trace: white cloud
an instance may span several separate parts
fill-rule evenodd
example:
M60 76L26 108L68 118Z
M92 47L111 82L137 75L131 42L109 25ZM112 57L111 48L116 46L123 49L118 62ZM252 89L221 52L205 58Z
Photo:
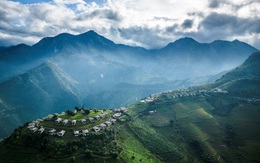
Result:
M186 36L193 37L199 41L208 42L218 39L231 39L240 38L251 44L259 47L259 40L260 30L259 24L260 2L257 0L204 0L193 1L187 0L137 0L108 0L103 4L99 5L94 2L87 2L83 0L56 0L49 2L25 5L17 2L2 0L0 2L0 41L16 44L23 42L30 44L36 42L43 37L56 35L63 32L78 34L92 29L118 43L124 43L134 45L143 46L147 48L156 48L164 46L170 41Z

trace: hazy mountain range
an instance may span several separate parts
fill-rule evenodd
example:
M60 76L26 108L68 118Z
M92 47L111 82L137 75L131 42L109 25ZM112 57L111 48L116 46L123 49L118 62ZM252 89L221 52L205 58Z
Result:
M48 125L52 124L51 128L64 128L67 132L65 136L61 137L49 135L47 131L42 134L33 133L27 129L27 123L22 127L16 129L11 136L4 140L0 145L0 156L4 162L15 162L19 161L34 162L70 162L73 160L77 162L89 161L92 162L202 162L260 162L260 151L259 153L260 143L259 117L260 95L260 52L255 52L247 58L243 64L228 72L216 81L212 83L181 90L170 91L151 96L149 101L140 101L128 106L128 111L121 117L117 119L116 123L105 129L98 132L91 131L86 137L82 136L74 136L72 130L70 125L55 125L54 120L46 120L39 125ZM83 124L79 122L79 125L72 128L81 128L93 125L93 123ZM70 89L73 92L77 92L71 84ZM124 85L125 89L132 85ZM17 157L13 157L13 153L17 153ZM72 119L77 118L72 116Z
M140 99L150 94L206 83L221 76L211 76L233 68L239 65L252 53L259 50L245 43L235 40L231 42L218 40L211 43L200 43L190 38L183 38L168 44L165 48L149 50L139 47L133 47L115 43L97 34L93 30L79 35L73 35L64 33L57 36L44 38L33 46L22 44L14 46L0 48L0 113L1 118L0 123L0 127L2 130L0 137L6 136L13 129L18 125L22 123L53 112L59 112L67 108L71 108L77 105L84 105L91 108L100 107L111 107L113 108L128 104Z

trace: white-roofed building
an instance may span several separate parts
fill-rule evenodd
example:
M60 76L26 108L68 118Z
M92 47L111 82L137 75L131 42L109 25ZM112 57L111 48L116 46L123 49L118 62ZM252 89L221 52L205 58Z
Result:
M108 126L110 126L112 123L113 122L107 121L105 122L104 123Z
M94 126L96 127L93 127L93 130L96 132L100 131L100 128L98 126Z
M98 115L94 117L97 121L98 120L100 119L100 116Z
M86 129L84 130L82 130L82 135L85 136L90 132Z
M62 130L56 134L60 137L65 136L63 135L67 132L64 130Z
M62 121L62 124L65 125L69 122L66 118L65 120Z
M81 122L85 124L86 123L86 119L81 119Z
M29 129L33 132L37 132L38 130L38 128L36 127L32 128Z
M55 121L58 125L62 120L63 119L59 118L55 120Z
M79 134L80 134L78 130L74 130L74 132L73 130L74 136L79 136Z
M39 132L40 134L44 132L45 130L46 129L42 127L38 130L38 134Z
M88 118L90 122L93 122L94 120L94 118L90 117Z
M123 114L121 113L117 113L112 116L115 118L117 118L121 116Z
M52 129L49 131L49 135L54 135L56 131L56 129Z
M106 126L106 124L102 123L98 126L102 129L104 129Z
M112 118L111 117L110 122L115 123L116 121L117 120Z
M72 125L76 125L77 120L72 120L71 123Z

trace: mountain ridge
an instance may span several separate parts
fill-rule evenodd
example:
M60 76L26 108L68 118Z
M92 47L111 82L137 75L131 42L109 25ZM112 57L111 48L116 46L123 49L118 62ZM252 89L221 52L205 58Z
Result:
M1 103L7 104L6 106L4 105L0 106L0 110L3 111L1 115L1 120L0 127L2 131L1 134L1 138L7 134L18 125L32 119L34 117L40 117L50 112L55 108L56 112L69 106L80 104L80 92L77 87L76 83L68 77L68 75L63 72L52 63L46 63L39 66L39 67L24 74L11 78L4 82L0 84L0 95ZM5 126L9 121L9 119L16 119L16 123Z
M142 161L147 162L259 162L260 137L259 124L260 89L260 82L255 83L254 88L250 88L255 79L259 79L260 52L252 54L242 65L226 74L235 74L239 71L247 72L251 74L249 78L247 73L240 73L229 76L229 80L225 81L225 75L220 79L214 83L186 89L165 92L160 94L151 95L148 97L131 105L113 111L103 110L90 111L94 117L94 113L105 112L110 115L103 119L93 122L82 123L77 121L77 126L55 124L56 118L61 118L73 120L80 117L88 117L80 111L76 116L65 115L61 114L57 117L39 122L37 129L46 128L44 134L34 133L27 128L30 124L28 123L21 127L16 129L14 133L0 144L0 156L5 160L27 159L28 160L47 161L52 160L64 162L76 161L80 162L85 161L134 162L138 162ZM96 125L103 122L116 115L120 115L112 125L98 131L94 131L94 127L99 127ZM53 128L57 128L66 130L65 136L61 137L47 134ZM88 135L75 136L76 130L86 126L90 126ZM246 80L242 89L237 84L242 80ZM248 88L248 94L252 96L243 96L244 92L244 88ZM19 154L14 159L12 154L14 151ZM20 149L29 150L27 153L23 153ZM87 146L80 143L89 141ZM222 85L216 85L222 80ZM107 154L107 151L111 151L115 152ZM28 142L33 143L28 146Z
M45 103L51 105L42 110L59 110L54 106L55 102L51 97L55 98L57 104L63 103L64 98L70 97L75 104L89 104L87 97L101 95L110 104L112 97L116 97L110 106L114 108L127 104L140 98L148 93L156 93L163 91L189 87L205 81L204 79L196 81L198 77L209 76L235 67L244 61L240 54L244 56L249 55L257 49L249 45L243 44L233 45L230 41L227 45L227 48L214 47L206 44L202 44L190 38L182 39L181 45L188 48L181 48L171 47L171 50L179 51L180 53L165 52L163 50L147 50L143 48L117 44L93 31L91 31L78 35L73 35L64 33L56 36L43 39L33 46L21 45L8 48L0 51L0 87L8 98L10 102L5 102L13 107L15 103L20 107L24 109L31 108L33 104L38 103L45 100ZM121 83L126 83L135 87L135 89L126 87L128 91L114 87ZM105 103L100 103L98 97L90 101L96 104L92 106L98 108L105 105ZM15 101L26 97L20 97L20 89L28 93L24 103ZM39 66L48 61L54 64L49 68L39 70ZM185 39L194 42L190 45L185 43ZM58 96L57 92L67 95L63 97ZM34 74L31 73L34 68L38 72ZM155 89L156 85L160 85L160 89ZM49 74L51 79L47 80ZM15 79L20 82L14 82ZM28 90L31 86L32 90ZM33 95L38 93L38 96ZM20 74L27 74L22 76ZM194 81L190 82L189 79Z

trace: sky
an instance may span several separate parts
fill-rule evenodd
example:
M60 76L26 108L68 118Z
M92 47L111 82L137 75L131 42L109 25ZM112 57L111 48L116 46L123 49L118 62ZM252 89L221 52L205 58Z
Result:
M77 35L78 34L93 30L116 43L120 43L135 46L141 46L150 49L165 47L168 43L184 37L191 37L199 42L208 43L218 40L226 40L231 41L236 39L243 41L260 49L260 0L195 0L197 1L186 0L91 0L0 0L0 45L4 46L15 45L21 43L32 45L36 43L44 37L51 37L65 32Z

